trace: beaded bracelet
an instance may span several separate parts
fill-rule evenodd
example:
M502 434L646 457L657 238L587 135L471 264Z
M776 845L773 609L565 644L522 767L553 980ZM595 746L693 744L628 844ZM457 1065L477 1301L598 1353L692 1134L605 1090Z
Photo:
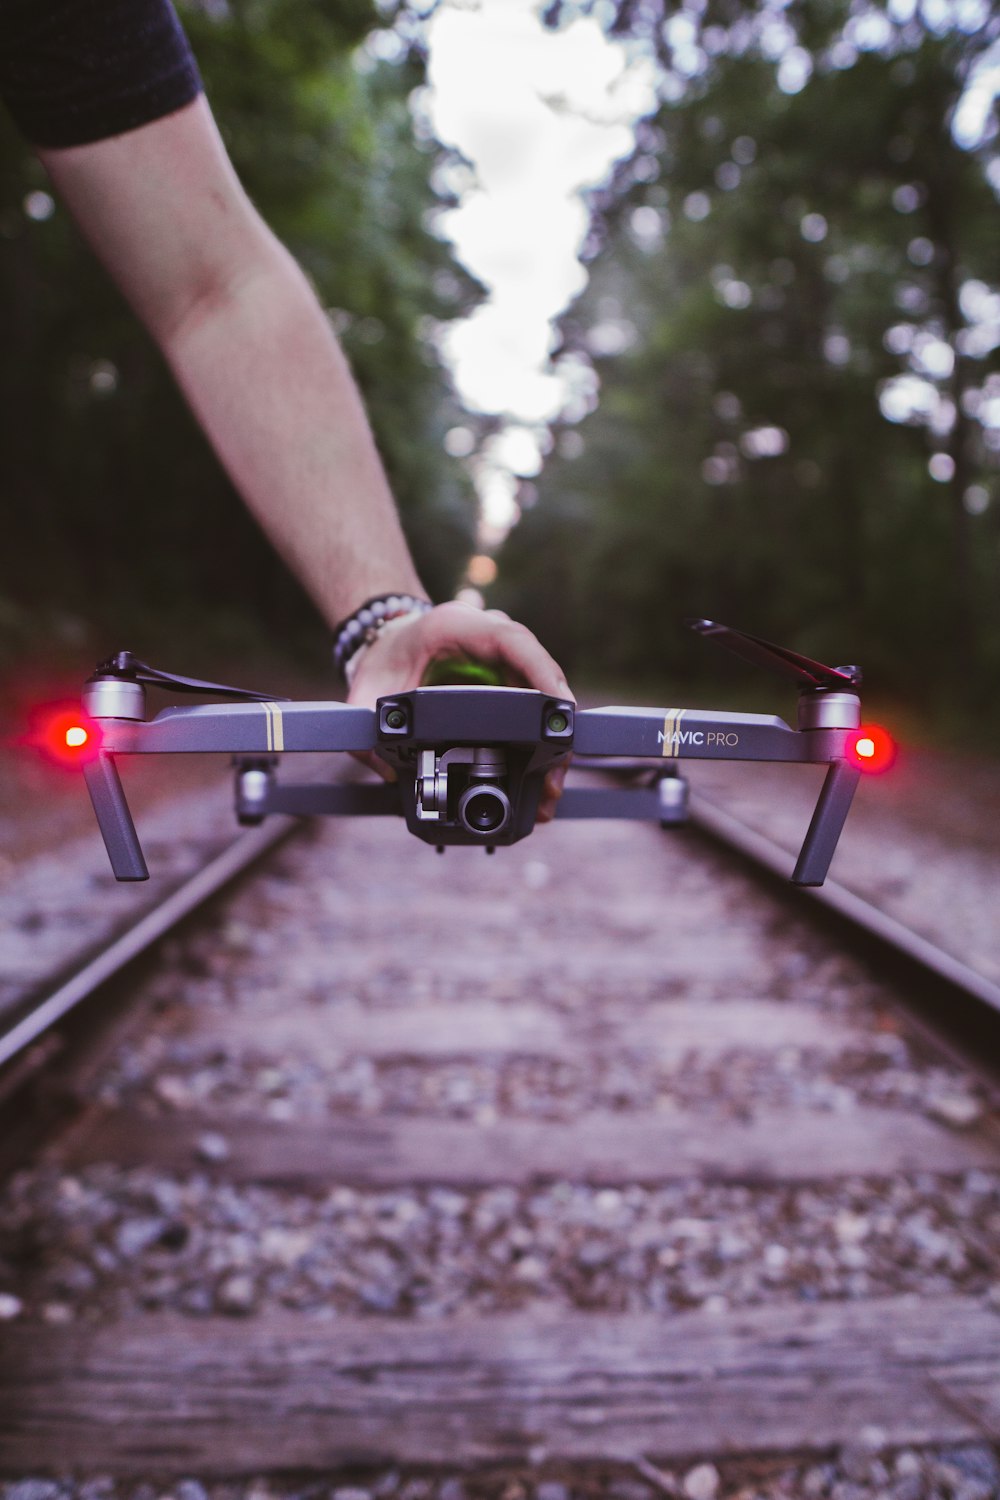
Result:
M377 596L367 601L338 625L334 633L333 657L334 665L344 678L348 679L348 665L361 649L372 641L380 629L391 620L408 615L425 613L433 607L428 600L404 593Z

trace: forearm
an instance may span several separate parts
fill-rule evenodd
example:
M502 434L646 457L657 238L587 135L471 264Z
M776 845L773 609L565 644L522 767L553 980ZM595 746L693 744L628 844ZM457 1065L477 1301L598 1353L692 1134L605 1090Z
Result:
M127 134L80 147L39 152L54 181L102 260L164 351L191 405L242 496L332 625L379 591L422 593L356 389L328 322L298 267L260 219L235 176L203 97L178 112Z
M241 495L276 547L306 587L331 627L371 595L401 591L423 595L355 384L328 322L297 266L279 244L267 237L254 263L225 289L213 291L162 339L164 351L189 402Z

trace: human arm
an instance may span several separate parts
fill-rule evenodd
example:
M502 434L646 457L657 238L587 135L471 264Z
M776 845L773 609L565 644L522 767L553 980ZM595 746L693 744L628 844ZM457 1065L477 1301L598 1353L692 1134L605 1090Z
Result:
M183 109L135 130L94 143L39 153L60 193L92 245L162 349L190 405L246 503L332 626L370 596L397 591L424 594L401 532L394 506L354 382L328 322L299 267L262 222L237 179L202 95Z

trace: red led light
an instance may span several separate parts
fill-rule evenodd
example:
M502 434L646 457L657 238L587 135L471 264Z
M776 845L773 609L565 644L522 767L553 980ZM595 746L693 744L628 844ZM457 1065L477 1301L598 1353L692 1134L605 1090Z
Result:
M860 769L871 774L880 773L890 768L896 757L896 744L886 731L877 725L863 725L853 733L848 743L847 750L849 758Z
M28 741L49 760L61 766L75 769L95 759L100 749L100 737L98 725L81 711L79 704L59 704L46 706L33 715Z

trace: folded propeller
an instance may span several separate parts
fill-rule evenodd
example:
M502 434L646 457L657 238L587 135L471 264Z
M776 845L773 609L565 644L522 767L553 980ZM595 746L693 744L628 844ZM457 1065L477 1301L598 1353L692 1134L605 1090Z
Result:
M98 665L88 682L95 682L103 678L116 677L124 681L175 689L182 692L197 693L243 701L275 702L288 700L278 698L274 695L167 673L146 664L129 651L123 649Z
M810 658L752 635L707 619L688 619L685 623L694 632L712 639L749 662L795 682L799 690L826 691L830 690L851 691L861 684L862 670L854 664L831 668Z

